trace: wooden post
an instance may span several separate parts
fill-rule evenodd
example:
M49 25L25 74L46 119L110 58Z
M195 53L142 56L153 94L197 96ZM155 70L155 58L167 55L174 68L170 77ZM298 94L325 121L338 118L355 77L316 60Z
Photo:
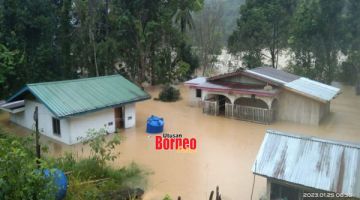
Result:
M35 109L34 113L33 118L35 122L35 136L36 156L38 160L37 159L38 168L40 164L40 163L39 159L41 158L40 147L39 140L40 134L39 136L38 120L38 106L36 106Z

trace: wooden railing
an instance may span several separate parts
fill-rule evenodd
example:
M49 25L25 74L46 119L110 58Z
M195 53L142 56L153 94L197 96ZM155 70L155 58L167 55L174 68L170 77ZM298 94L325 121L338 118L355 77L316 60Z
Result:
M234 105L233 116L235 118L241 120L243 120L268 124L272 123L274 120L274 111L270 109L266 109L254 107L244 106L238 105Z

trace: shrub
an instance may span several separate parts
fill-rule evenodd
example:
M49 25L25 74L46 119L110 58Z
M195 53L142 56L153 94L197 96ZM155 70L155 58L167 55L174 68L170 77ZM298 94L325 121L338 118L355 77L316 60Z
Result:
M179 100L180 96L180 91L177 89L171 86L167 85L168 86L165 86L161 92L160 91L159 98L160 100L166 102L173 102Z
M55 186L53 186L51 179L45 177L40 171L47 168L47 162L44 160L40 160L40 166L36 164L37 159L34 155L29 147L29 139L18 138L5 134L1 134L0 143L0 199L55 199ZM0 134L2 131L0 128Z

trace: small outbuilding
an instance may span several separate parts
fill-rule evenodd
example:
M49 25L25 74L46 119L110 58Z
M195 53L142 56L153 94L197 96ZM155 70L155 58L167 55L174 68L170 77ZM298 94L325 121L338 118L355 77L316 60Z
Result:
M34 120L33 118L35 107L38 107L38 123L40 133L53 139L70 145L80 142L78 138L85 137L89 129L99 129L103 128L109 133L113 133L120 129L134 127L136 122L135 103L141 101L149 99L150 95L131 82L120 75L107 76L61 81L28 84L14 95L7 100L0 108L10 113L10 121L19 125L34 130Z
M199 77L185 82L185 85L189 87L189 105L196 106L202 105L204 113L212 115L222 115L226 117L255 122L269 124L278 119L304 124L309 124L318 125L330 111L330 101L340 93L340 89L335 87L302 77L280 70L268 67L260 67L249 70L240 70L207 78L203 77Z
M266 199L272 200L283 199L295 200L308 199L346 199L360 199L360 145L311 137L306 137L278 132L276 131L268 130L265 136L253 166L252 170L254 174L267 178L267 186Z

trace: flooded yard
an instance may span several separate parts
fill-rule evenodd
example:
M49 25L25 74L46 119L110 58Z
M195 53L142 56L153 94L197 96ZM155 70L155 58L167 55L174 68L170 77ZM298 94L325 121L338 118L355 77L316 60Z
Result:
M136 128L121 130L121 135L126 138L116 150L121 153L119 157L112 165L117 166L123 166L134 161L144 168L153 173L149 177L144 200L158 200L168 194L174 198L180 196L185 200L193 200L208 199L210 192L218 185L224 200L231 199L235 200L250 199L253 182L252 166L266 130L271 129L298 134L310 135L330 139L354 142L360 143L360 96L355 96L353 87L347 86L341 86L343 92L331 103L331 114L318 126L301 125L287 122L279 122L269 125L258 124L220 117L205 115L200 108L187 106L187 88L180 86L183 100L173 103L167 103L151 100L136 104L137 120ZM181 152L161 150L155 150L155 136L145 133L146 125L146 119L151 115L158 115L165 119L165 133L181 134L188 138L197 138L197 148L195 152ZM54 155L59 155L66 151L72 151L82 154L81 145L68 146L51 142L50 149ZM265 179L257 176L255 180L254 193L254 199L259 199L265 192ZM9 128L22 132L22 130L14 125L8 125L7 118L2 115L1 120L2 124L6 123ZM151 88L147 90L154 98L159 93L159 88Z

